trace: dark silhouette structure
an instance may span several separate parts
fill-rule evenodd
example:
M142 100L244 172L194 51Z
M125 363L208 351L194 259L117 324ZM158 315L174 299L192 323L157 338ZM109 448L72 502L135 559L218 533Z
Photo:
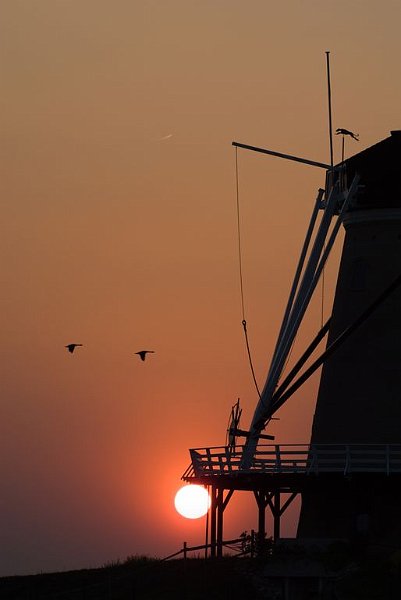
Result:
M377 297L394 284L394 289L323 365L310 444L315 447L330 444L347 448L351 459L355 456L365 457L364 469L343 478L316 479L302 495L302 508L298 531L299 537L339 537L347 539L364 539L368 542L399 547L401 543L401 472L391 472L389 462L387 469L380 469L380 458L387 454L387 462L393 452L401 458L401 286L397 284L401 276L401 131L394 131L390 137L347 160L345 168L348 182L357 171L360 176L360 188L344 218L345 236L327 344L331 344L351 324L356 320Z
M266 537L265 510L269 507L273 518L273 540L280 538L280 518L296 496L301 495L302 505L298 531L298 538L340 539L376 545L389 549L401 548L401 189L401 131L393 131L389 137L333 167L287 155L281 157L327 169L325 190L319 190L270 367L249 431L239 430L236 419L231 429L230 444L219 448L199 448L191 450L191 464L183 476L184 480L210 486L212 502L210 513L210 533L213 555L222 556L223 540L223 514L234 492L239 490L253 492L258 508L258 539L261 548ZM297 332L340 227L346 228L332 314L286 376L282 375ZM310 443L302 445L259 444L260 438L270 437L262 433L276 412L320 366L322 371ZM326 349L314 360L314 353L327 335ZM237 436L246 437L245 445L237 445ZM319 211L324 211L318 227L316 218ZM255 149L274 156L278 153ZM256 148L233 143L249 150Z

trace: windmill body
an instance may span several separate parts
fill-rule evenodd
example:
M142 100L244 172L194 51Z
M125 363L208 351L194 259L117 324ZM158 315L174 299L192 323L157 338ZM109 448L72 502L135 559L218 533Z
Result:
M299 537L365 538L372 542L399 543L401 539L401 477L375 472L374 448L377 448L376 463L384 447L395 452L401 451L401 287L399 285L323 365L312 430L311 445L315 447L324 444L342 445L352 453L369 454L364 472L350 472L347 478L318 479L302 494L302 507L298 533ZM390 137L345 162L347 178L357 170L361 177L361 190L344 218L345 236L327 344L331 344L366 308L384 290L401 275L401 132L393 132Z

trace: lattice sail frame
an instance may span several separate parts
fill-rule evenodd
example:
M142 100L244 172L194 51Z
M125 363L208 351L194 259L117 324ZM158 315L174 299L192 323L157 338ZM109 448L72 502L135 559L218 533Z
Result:
M267 378L258 403L255 410L246 444L243 451L241 463L242 468L247 469L251 465L261 433L275 412L283 403L281 399L296 376L309 355L298 365L298 369L292 372L292 378L286 378L286 385L278 387L279 380L281 376L294 340L321 275L343 220L344 215L358 189L359 176L356 174L348 191L343 189L342 166L341 165L333 171L328 171L326 179L326 190L319 189L294 278ZM319 209L323 211L319 226L314 234ZM328 329L328 323L323 329Z

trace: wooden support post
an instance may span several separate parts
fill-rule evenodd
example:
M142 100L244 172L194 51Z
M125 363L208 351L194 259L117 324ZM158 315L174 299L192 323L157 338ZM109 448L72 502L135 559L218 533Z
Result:
M205 527L205 553L204 558L207 559L208 553L209 532L209 516L210 510L209 508L206 514ZM207 491L209 490L206 487Z
M266 505L267 505L266 494L265 492L255 490L254 494L258 507L258 530L257 534L259 546L260 548L266 535L265 513Z
M280 510L280 491L276 490L274 494L274 503L273 508L274 506L273 515L273 539L275 542L279 539L280 535L280 519L281 515Z
M210 523L210 555L212 558L216 557L222 557L223 553L223 514L226 507L234 492L234 490L229 490L225 498L224 497L224 488L220 488L212 484L211 489Z
M210 511L211 515L210 530L210 542L211 544L210 555L213 559L216 555L216 522L217 500L217 492L216 487L212 485L211 488L211 504Z
M224 490L219 488L217 491L217 557L222 557L223 553L223 522L224 500L223 496Z
M288 575L284 580L284 600L290 600L290 581Z
M265 518L265 504L263 503L259 503L258 506L258 513L259 511L258 520L258 540L260 546L262 544L264 540L266 535Z
M268 504L270 508L274 519L275 515L275 507L273 502L274 492L268 492L260 490L259 491L255 490L254 495L258 505L258 530L257 534L258 544L258 552L263 552L264 544L266 537L266 508Z
M281 507L280 510L280 516L282 515L298 494L298 492L292 492L290 496L284 503Z

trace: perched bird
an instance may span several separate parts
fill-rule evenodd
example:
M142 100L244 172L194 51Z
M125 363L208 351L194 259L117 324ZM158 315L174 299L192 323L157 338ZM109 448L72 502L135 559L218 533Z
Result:
M359 134L355 134L352 132L346 129L342 128L337 128L336 131L336 135L340 135L340 134L344 135L348 135L354 139L354 140L359 141Z
M65 346L70 353L73 353L76 347L79 346L83 346L83 344L72 343Z
M143 350L135 353L139 355L142 361L145 361L146 355L148 353L154 353L154 351L150 350Z

